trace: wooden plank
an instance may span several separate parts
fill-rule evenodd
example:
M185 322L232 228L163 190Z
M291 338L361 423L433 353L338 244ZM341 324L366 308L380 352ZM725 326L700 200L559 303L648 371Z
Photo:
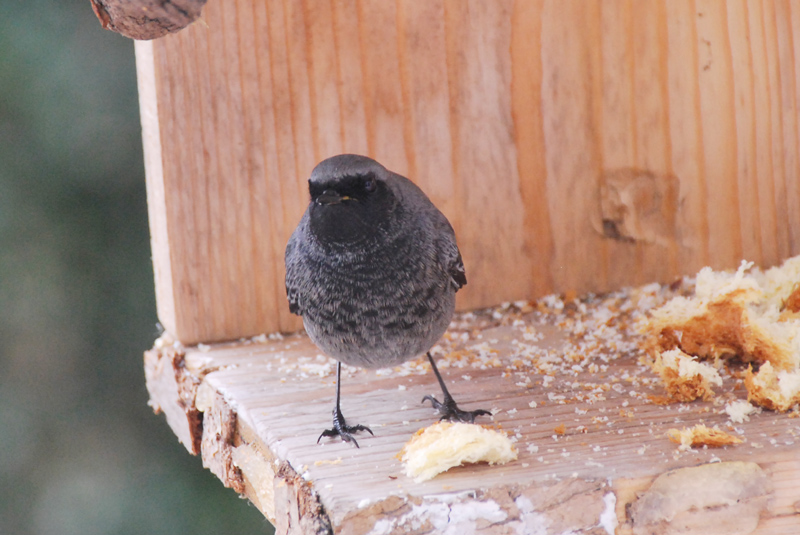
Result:
M177 349L173 345L147 352L148 387L155 407L185 405L203 413L202 428L191 429L205 464L228 486L246 495L276 525L279 534L319 532L351 534L415 532L454 533L478 529L487 534L554 532L608 533L617 522L617 534L674 533L650 522L668 504L692 497L680 514L686 533L708 535L708 522L721 522L725 533L794 534L800 527L796 504L800 479L800 419L764 410L743 423L729 422L724 403L747 396L734 374L728 371L714 401L664 406L651 403L651 396L663 394L663 387L648 367L639 362L642 352L636 326L645 311L684 290L651 286L570 303L553 297L532 307L510 307L460 315L436 350L444 378L463 408L492 408L491 424L507 432L516 443L520 459L504 466L472 465L456 468L420 484L405 476L396 455L416 430L434 423L435 414L419 400L438 389L425 361L420 359L390 370L369 371L345 367L342 408L349 422L369 425L376 435L359 437L360 449L336 440L316 439L329 424L334 391L335 362L321 355L304 335L262 337L237 343ZM745 441L729 448L680 450L666 438L666 430L699 424L717 425ZM653 505L648 494L663 474L684 478L686 484L668 491ZM737 498L720 500L706 474L711 470ZM169 424L187 433L184 422L171 418ZM752 474L742 481L741 470Z
M288 313L283 297L283 248L307 203L306 179L317 161L339 151L366 153L420 184L454 223L470 282L458 296L461 310L563 291L601 291L696 272L701 266L734 267L744 257L769 266L800 252L800 136L797 116L800 9L784 1L657 0L652 2L547 1L517 2L405 1L209 0L201 23L157 41L136 44L159 321L184 344L237 339L265 332L298 330L301 321Z

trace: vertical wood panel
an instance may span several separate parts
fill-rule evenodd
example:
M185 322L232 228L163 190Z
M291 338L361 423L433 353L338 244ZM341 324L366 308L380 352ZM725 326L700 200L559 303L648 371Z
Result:
M152 41L135 41L137 78L140 112L143 132L144 162L146 177L146 190L149 215L150 242L153 260L154 278L156 293L157 316L164 321L169 321L174 333L175 307L177 300L174 293L173 264L168 235L168 217L165 193L161 132L159 121L159 102L165 106L162 85L156 80L156 66Z
M714 267L731 266L742 258L741 229L741 215L737 209L739 205L738 181L730 179L736 176L736 165L739 148L736 143L737 124L734 110L731 50L727 28L726 6L723 0L698 0L696 21L698 45L698 71L702 120L701 136L703 140L707 193L709 200L714 199L705 207L708 213L709 247L710 264Z
M314 138L315 160L320 160L343 152L340 118L337 75L338 69L338 55L335 45L332 7L330 0L303 0L303 5L308 32L306 41L311 97L311 109L314 126L312 130Z
M359 0L359 25L360 45L363 55L364 93L369 152L386 166L394 171L404 175L408 175L408 161L406 153L406 142L404 134L404 113L401 89L402 85L400 72L397 29L397 16L394 2L379 0Z
M405 88L403 100L409 127L405 130L406 142L409 147L409 174L431 198L436 205L449 217L455 218L457 214L454 177L452 162L451 121L449 96L445 28L442 22L444 18L444 0L421 2L413 0L401 0L398 4L398 21L403 84Z
M364 91L363 68L363 55L360 47L359 30L359 21L357 0L338 0L334 2L333 17L335 46L338 52L338 65L339 107L341 115L342 132L341 133L345 153L365 154L369 153Z
M789 249L795 249L800 243L800 166L798 155L798 143L800 139L798 132L798 108L796 78L796 62L794 42L798 36L793 35L792 3L786 0L776 0L776 20L778 43L778 58L781 74L781 96L784 152L783 150L785 188L787 203L787 219Z
M592 135L597 125L593 124L592 102L593 88L586 74L591 71L589 47L597 43L588 43L586 12L582 1L547 1L544 8L541 43L542 65L542 99L545 159L547 172L547 196L551 218L550 225L556 236L550 266L556 288L584 291L604 287L602 273L598 273L597 259L601 257L602 251L588 214L596 212L596 197L598 174L597 148Z
M788 256L790 230L786 219L788 214L788 200L786 194L786 172L783 154L784 150L783 129L784 114L782 92L782 79L787 73L781 73L778 46L778 27L775 9L775 1L764 1L763 5L766 40L768 75L767 85L769 89L770 135L770 144L776 213L779 214L775 231L778 237L778 248L780 257Z
M245 1L237 0L236 23L239 31L235 34L241 66L240 76L242 98L244 105L241 111L244 128L245 176L241 178L248 187L242 193L248 206L249 222L242 219L242 223L252 228L250 240L246 240L249 256L249 276L246 280L252 280L252 308L248 330L257 330L259 326L272 317L272 310L281 311L282 288L274 283L278 278L277 268L282 254L277 254L276 243L280 242L272 229L279 228L283 210L279 205L272 210L267 200L280 196L281 187L271 190L267 177L276 173L276 167L267 161L267 155L274 154L274 145L268 150L265 141L269 143L273 136L265 136L266 125L270 125L271 117L261 105L270 94L268 82L262 93L261 67L269 64L259 64L260 59L268 55L268 43L260 37L267 32L255 32L257 23L265 24L264 13L256 13L257 6ZM247 113L245 106L253 102L259 113Z
M669 111L666 60L668 45L664 1L652 2L634 2L631 20L636 21L632 26L633 33L635 116L635 168L646 172L638 179L643 182L641 187L652 199L640 199L641 204L652 203L663 211L664 222L652 223L652 228L642 230L650 235L637 246L637 276L633 280L637 285L652 280L669 280L678 275L677 248L674 236L674 217L677 198L672 198L674 177L671 162L671 147L668 124ZM647 180L653 180L653 185L644 186ZM661 262L653 262L652 258L660 258Z
M261 91L257 105L265 125L263 144L268 171L264 178L267 183L268 197L262 200L259 210L265 210L270 219L270 231L272 242L272 265L275 275L272 285L275 289L274 303L265 302L264 325L278 325L281 330L298 329L302 323L284 307L285 290L283 281L284 271L282 267L285 244L295 220L295 215L306 203L302 181L297 171L292 109L289 85L289 70L283 9L279 0L269 0L265 2L255 2L257 46L259 84Z
M208 46L205 34L201 34L194 48L185 42L164 43L164 62L172 61L165 55L186 57L181 66L183 79L196 80L195 85L174 81L185 94L182 106L177 100L164 112L170 114L166 120L162 120L162 127L166 134L167 122L173 121L178 128L169 135L172 142L178 142L185 156L171 159L175 167L169 175L173 177L170 193L170 203L175 213L172 218L177 220L173 231L176 258L181 258L182 272L175 270L180 283L175 289L183 304L181 308L184 330L199 324L203 336L218 329L226 317L224 313L215 313L213 307L219 300L219 285L209 291L202 291L203 284L215 276L211 254L214 241L210 216L207 179L217 166L208 148L215 148L217 141L210 112L214 109L213 90L208 72ZM192 125L191 117L201 119ZM203 321L207 316L211 321ZM166 67L162 72L168 74Z
M601 69L599 97L598 144L601 169L616 170L634 167L636 159L635 135L636 131L634 103L635 86L634 67L633 16L632 1L616 3L600 2L600 19L601 37L599 49L601 56ZM609 239L605 244L607 251L603 262L609 278L608 284L612 287L636 284L632 278L638 276L642 262L633 244Z
M753 139L755 154L755 170L754 181L756 188L755 196L760 220L756 228L759 233L758 240L762 255L762 262L768 265L773 265L779 261L778 244L778 237L775 231L777 225L772 158L770 153L771 149L771 136L770 97L768 84L768 58L766 48L766 34L763 14L762 1L746 3L752 75L750 79L754 103L753 120ZM747 67L739 65L739 70Z
M549 260L552 256L554 247L547 195L547 167L545 162L542 99L541 90L543 73L541 55L538 51L542 29L544 0L527 2L515 2L514 7L511 49L512 61L512 94L513 118L517 148L517 169L520 179L520 192L525 209L524 222L525 233L523 247L526 254L532 258L530 274L532 295L543 295L555 288Z
M532 258L524 249L524 207L521 202L511 107L511 63L510 50L512 1L483 2L476 0L466 2L460 1L446 2L448 37L455 46L448 46L448 56L452 121L452 135L458 140L454 145L454 171L458 177L456 196L461 201L458 234L466 268L479 283L465 287L462 304L473 307L492 300L503 301L515 299L517 295L530 293L531 284ZM516 281L512 287L503 281Z
M695 272L709 263L709 225L706 207L708 203L708 191L706 185L706 169L703 155L704 147L701 132L702 119L699 94L698 60L698 41L695 21L697 14L692 1L681 2L666 2L667 31L669 52L667 60L669 103L669 125L671 137L672 168L679 182L679 210L676 225L679 264L683 273Z
M757 176L755 128L755 113L756 105L754 93L752 43L748 21L748 8L746 0L740 0L727 3L727 18L732 57L734 104L736 122L737 170L739 197L738 209L741 215L741 224L742 256L760 264L764 261L761 244L761 222Z
M235 287L239 281L246 281L252 286L255 281L254 247L268 247L267 243L255 244L252 238L240 236L239 229L252 227L251 200L255 189L252 184L254 156L248 145L249 124L252 120L244 116L243 69L239 34L245 31L239 28L237 13L240 6L235 9L225 9L223 4L221 12L223 59L218 72L224 86L220 92L226 96L219 103L221 131L228 143L217 143L216 148L219 153L220 168L218 176L220 196L225 204L221 207L226 216L224 259L222 263L231 279L227 286ZM257 315L255 293L251 290L236 301L225 299L230 320L235 322L242 330L251 331L256 330ZM226 187L230 181L241 186L233 188ZM215 215L211 214L210 221L220 220ZM217 249L210 254L220 254Z
M303 2L282 0L278 13L284 13L284 28L285 43L277 43L285 48L287 57L288 75L288 87L284 89L289 92L290 100L288 104L291 115L285 118L292 126L292 145L294 149L296 190L300 198L307 197L307 187L304 180L300 178L316 160L316 151L313 118L312 114L307 49L307 32Z
M800 8L786 0L529 1L386 0L209 0L201 23L154 42L136 44L159 317L167 329L185 343L226 339L300 327L300 320L288 313L283 288L283 248L307 203L307 176L318 160L339 152L365 153L418 182L455 224L470 283L459 295L459 306L471 308L567 290L598 291L696 272L701 266L734 267L745 257L770 266L800 251L800 68Z

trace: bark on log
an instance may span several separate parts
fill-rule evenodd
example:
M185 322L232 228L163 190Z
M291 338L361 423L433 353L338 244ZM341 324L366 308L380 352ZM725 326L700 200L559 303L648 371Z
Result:
M103 28L111 30L133 39L142 40L151 40L180 30L188 26L199 17L206 0L91 0L93 9Z

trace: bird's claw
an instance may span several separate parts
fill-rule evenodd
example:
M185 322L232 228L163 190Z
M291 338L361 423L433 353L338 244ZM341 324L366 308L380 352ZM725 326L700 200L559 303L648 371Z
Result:
M362 431L366 431L374 436L374 434L369 427L360 424L352 426L348 426L342 413L334 408L333 415L333 428L324 430L319 437L317 442L318 444L323 437L334 437L339 436L344 442L351 443L357 448L360 446L352 434Z
M457 421L467 423L474 423L476 417L483 415L491 415L491 412L481 409L470 411L465 411L460 409L452 397L446 395L443 402L438 401L433 395L427 395L423 397L422 402L430 401L433 407L441 416L440 420Z

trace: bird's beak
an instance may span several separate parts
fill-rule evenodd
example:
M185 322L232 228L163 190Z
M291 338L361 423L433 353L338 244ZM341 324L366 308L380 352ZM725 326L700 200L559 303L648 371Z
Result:
M318 196L316 200L316 204L321 205L333 205L338 204L344 201L351 200L352 197L340 195L336 190L326 189L322 194Z

